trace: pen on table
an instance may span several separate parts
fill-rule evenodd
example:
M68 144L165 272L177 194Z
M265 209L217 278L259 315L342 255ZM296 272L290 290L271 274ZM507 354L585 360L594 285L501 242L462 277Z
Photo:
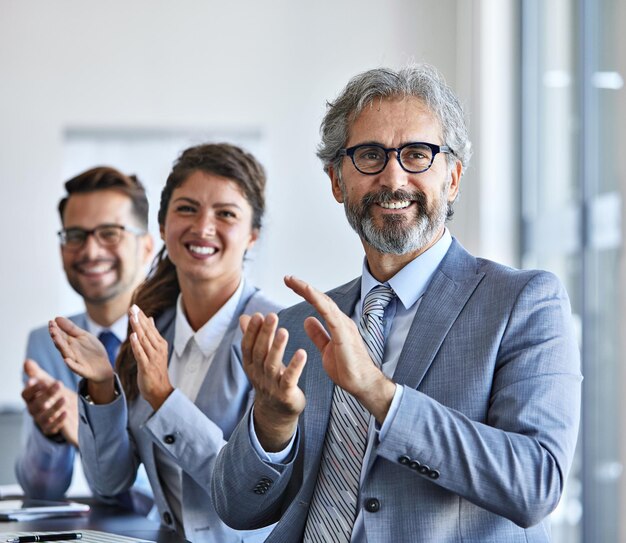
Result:
M77 540L82 539L82 533L58 533L54 534L32 535L6 539L7 543L32 543L41 542L62 541Z

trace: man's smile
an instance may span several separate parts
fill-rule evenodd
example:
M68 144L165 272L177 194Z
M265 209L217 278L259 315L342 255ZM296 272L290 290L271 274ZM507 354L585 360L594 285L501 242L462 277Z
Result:
M112 260L100 260L88 262L78 263L74 265L74 268L79 274L91 277L96 276L102 275L110 272L114 270L116 263Z
M396 201L380 202L378 205L385 209L404 209L410 206L413 202L410 200L403 200L401 201Z

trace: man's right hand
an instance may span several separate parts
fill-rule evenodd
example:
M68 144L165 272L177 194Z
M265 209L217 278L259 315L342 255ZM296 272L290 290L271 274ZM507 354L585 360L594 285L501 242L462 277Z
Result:
M288 332L282 328L277 330L278 318L276 314L271 313L264 317L258 313L252 316L242 315L240 319L240 325L244 334L242 340L243 367L255 390L254 415L254 428L260 443L265 451L274 452L282 450L289 442L296 430L299 416L304 409L306 403L304 394L297 384L306 362L306 353L302 348L296 351L288 365L283 364L283 358L288 339Z
M22 394L28 410L33 419L44 435L53 436L60 433L70 445L78 447L78 417L77 394L65 387L61 381L56 380L41 368L35 361L28 359L24 362L24 371L29 378Z
M84 330L68 319L63 317L59 317L49 322L49 332L52 340L70 369L87 380L88 393L95 404L104 404L112 402L115 398L114 372L103 344L93 335Z

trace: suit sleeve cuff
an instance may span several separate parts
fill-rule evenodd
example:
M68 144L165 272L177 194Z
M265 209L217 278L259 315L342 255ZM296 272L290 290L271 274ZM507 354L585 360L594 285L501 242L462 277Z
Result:
M384 421L380 428L378 433L379 441L382 441L386 435L397 413L399 405L403 395L404 391L404 385L396 384L395 392L389 409Z
M293 434L290 441L284 449L280 451L271 453L265 451L259 441L254 428L254 420L253 416L254 412L254 407L252 407L249 420L249 434L251 443L255 451L262 460L268 463L277 464L287 464L292 457L295 446L297 431Z

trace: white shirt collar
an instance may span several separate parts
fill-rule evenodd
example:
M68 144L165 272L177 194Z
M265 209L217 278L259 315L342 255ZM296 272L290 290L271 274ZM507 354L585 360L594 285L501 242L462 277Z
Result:
M127 336L128 324L128 314L125 313L109 327L103 327L92 320L88 314L86 314L87 327L87 331L97 337L98 337L100 333L106 330L110 331L122 342L124 342Z
M231 322L234 316L243 292L244 280L242 280L234 294L229 299L210 320L205 323L201 328L194 332L186 317L182 303L182 294L180 294L177 301L174 342L174 347L176 354L180 359L189 341L193 338L204 356L207 356L216 350Z
M386 282L392 288L403 305L405 309L409 309L424 293L434 273L442 261L452 242L452 236L446 227L442 236L433 246L406 265L395 275ZM372 288L381 283L372 276L367 265L367 259L364 257L361 285L361 303Z

